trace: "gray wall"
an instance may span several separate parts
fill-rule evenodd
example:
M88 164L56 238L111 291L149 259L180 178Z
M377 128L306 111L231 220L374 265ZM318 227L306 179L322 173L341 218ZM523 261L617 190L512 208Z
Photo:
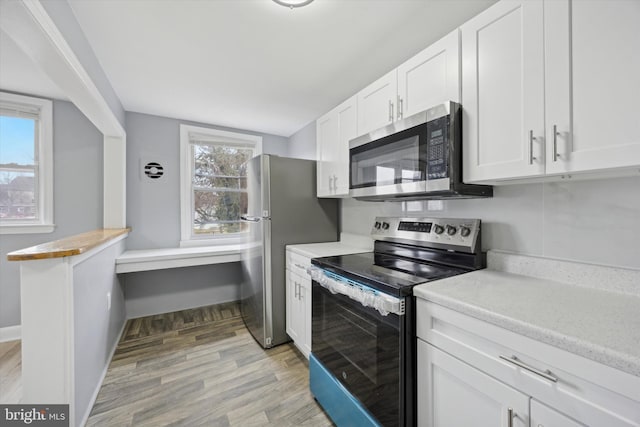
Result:
M308 159L315 160L316 158L316 122L314 121L290 136L289 145L288 156L294 158Z
M102 193L103 183L103 136L72 103L63 101L53 100L54 216L56 227L54 233L38 234L0 235L0 328L21 324L20 313L19 263L6 261L7 253L16 250L102 227L103 205Z
M126 300L126 311L128 319L140 317L229 301L235 301L240 299L239 285L241 274L240 263L235 262L208 266L197 266L121 274L120 279L125 278Z
M180 241L180 143L179 126L183 124L240 132L263 136L263 153L287 156L289 139L282 137L144 114L127 112L127 221L132 230L127 240L127 249L177 248ZM239 299L240 268L234 263L205 266L122 274L119 279L124 283L128 318ZM159 180L141 179L140 165L152 160L160 162L164 167L164 176Z
M101 385L102 375L110 363L111 355L119 339L126 317L123 291L114 270L115 260L124 250L125 241L120 241L75 266L73 271L74 335L74 392L76 397L75 418L77 425L88 416L93 403L92 399L97 393L97 388Z
M145 114L126 112L127 130L127 223L133 229L127 240L127 249L175 248L179 246L180 238L180 138L179 131L180 123L223 130L239 132L263 136L263 153L287 156L288 138L241 130L214 126ZM164 176L159 180L142 179L140 172L141 161L158 160L164 167Z
M430 202L361 202L350 199L343 200L341 215L343 231L358 234L368 234L374 217L378 215L399 215L444 217L479 218L483 221L482 237L484 250L497 249L526 254L638 269L640 265L638 242L640 238L640 177L623 178L494 187L494 197L489 199L451 200L442 202L442 210L428 210Z

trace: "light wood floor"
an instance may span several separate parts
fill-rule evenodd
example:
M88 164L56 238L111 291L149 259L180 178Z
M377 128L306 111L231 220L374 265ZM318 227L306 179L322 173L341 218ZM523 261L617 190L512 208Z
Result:
M314 400L309 391L306 359L289 343L264 351L252 338L243 323L236 302L214 306L130 320L126 326L86 426L324 426L333 425Z
M13 341L0 343L0 403L9 404L15 404L20 403L22 393L21 370L21 341Z

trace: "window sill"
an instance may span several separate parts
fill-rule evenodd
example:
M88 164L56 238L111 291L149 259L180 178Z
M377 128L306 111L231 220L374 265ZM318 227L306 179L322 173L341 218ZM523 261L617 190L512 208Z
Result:
M223 248L229 246L242 245L247 241L243 238L221 238L219 239L203 239L181 240L178 247L183 248L211 247L221 247Z
M21 225L0 224L0 235L13 234L39 234L50 233L55 230L55 224L19 224Z

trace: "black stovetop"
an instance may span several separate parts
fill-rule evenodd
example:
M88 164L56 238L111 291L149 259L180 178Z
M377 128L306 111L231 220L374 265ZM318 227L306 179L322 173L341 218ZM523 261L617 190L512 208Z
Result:
M464 273L470 270L461 268L442 265L436 263L373 252L365 253L334 256L313 259L312 263L337 275L342 276L369 286L382 292L399 297L411 295L413 286L424 283Z

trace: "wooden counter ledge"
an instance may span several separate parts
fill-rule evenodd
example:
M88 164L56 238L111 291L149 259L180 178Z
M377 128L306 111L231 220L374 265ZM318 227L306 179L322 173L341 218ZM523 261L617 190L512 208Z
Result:
M10 261L24 261L64 257L78 255L86 252L91 249L117 237L130 232L130 228L117 229L100 229L79 234L58 240L49 242L8 253L6 258Z

